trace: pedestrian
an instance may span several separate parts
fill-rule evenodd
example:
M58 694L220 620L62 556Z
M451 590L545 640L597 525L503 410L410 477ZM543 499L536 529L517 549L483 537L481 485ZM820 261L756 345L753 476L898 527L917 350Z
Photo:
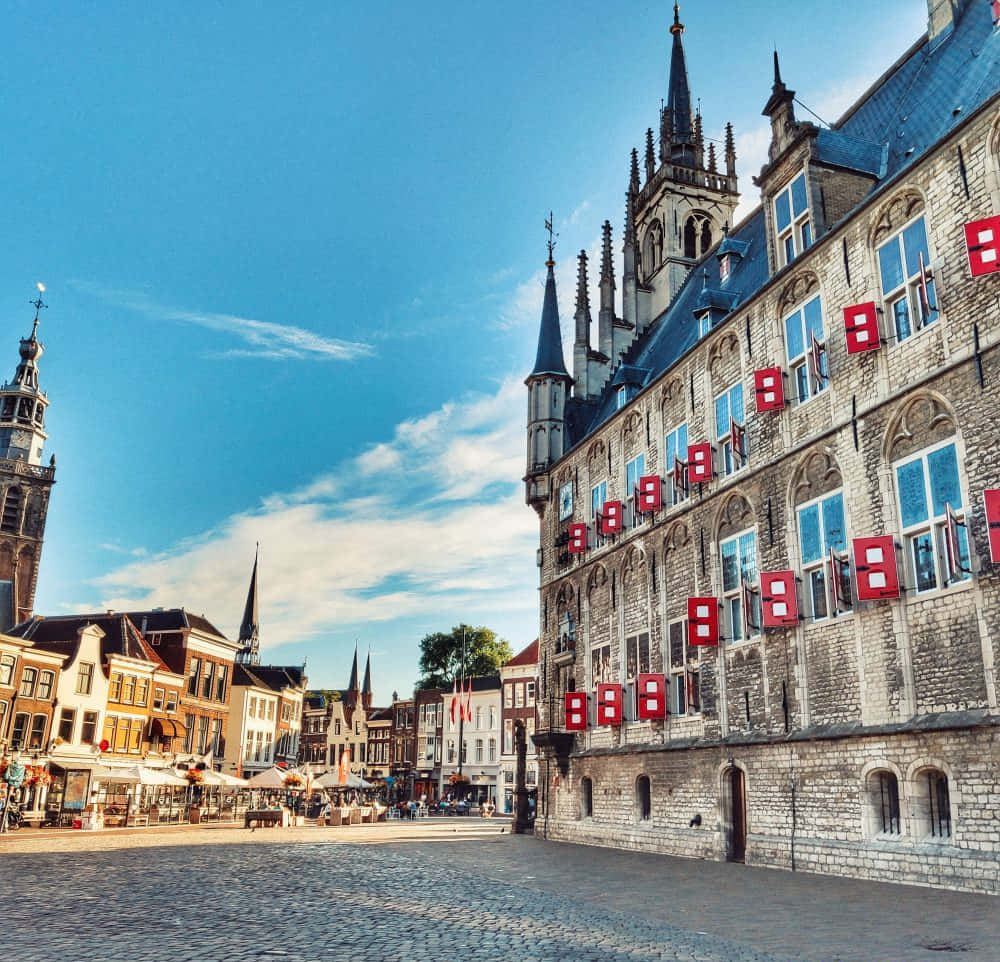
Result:
M417 803L412 799L408 803L407 807L408 809L408 816L410 820L415 820L416 818Z

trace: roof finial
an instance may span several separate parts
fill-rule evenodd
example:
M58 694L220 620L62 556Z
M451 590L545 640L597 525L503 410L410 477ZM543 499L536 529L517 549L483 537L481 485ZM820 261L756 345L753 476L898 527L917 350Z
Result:
M36 287L38 292L37 296L34 300L29 302L35 309L35 314L32 331L31 339L35 338L40 318L39 317L40 310L49 307L43 301L41 296L46 290L45 285L41 282L37 282Z
M674 10L674 20L670 30L671 34L684 32L684 25L680 22L679 15L679 5L676 1L673 8Z
M545 221L544 226L549 235L547 243L548 251L548 258L546 262L546 267L551 268L555 266L554 255L554 250L557 243L555 239L559 236L554 230L554 217L551 210L549 216Z
M780 73L779 58L776 46L773 53L774 75L774 85L778 86L782 84L782 79Z

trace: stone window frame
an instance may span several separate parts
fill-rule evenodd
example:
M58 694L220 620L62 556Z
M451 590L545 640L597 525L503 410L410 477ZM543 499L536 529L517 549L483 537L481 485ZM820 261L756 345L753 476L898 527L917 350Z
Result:
M737 489L727 498L718 515L715 526L715 555L718 567L718 597L723 606L720 623L720 630L729 632L723 639L727 648L760 642L763 637L761 611L760 577L761 565L758 521L748 498ZM755 632L735 640L732 629L732 601L739 598L741 615L741 636L743 628L742 564L740 560L740 586L727 590L724 586L723 559L723 545L735 541L739 553L741 538L751 533L754 539L755 569L755 580L750 581L748 585L755 603L757 624Z
M788 492L789 544L796 556L794 560L801 572L805 595L802 613L810 624L848 616L853 613L853 593L852 570L850 564L851 524L848 500L839 463L830 449L820 447L807 452L800 460L793 473ZM834 611L830 580L830 564L829 551L825 550L820 560L807 563L803 561L801 530L799 513L839 494L843 502L845 548L839 557L841 563L842 593L848 606L846 610ZM815 616L811 589L811 575L819 568L823 570L828 614L820 618Z
M593 793L593 780L589 775L581 776L580 785L580 819L593 818L594 814Z
M648 774L643 772L636 777L634 784L634 809L635 821L639 824L652 822L652 795L651 780Z
M963 501L962 507L953 507L954 517L963 525L970 514L969 484L964 471L965 453L957 432L950 437L938 440L891 462L890 466L895 509L899 525L900 539L903 546L903 569L906 582L913 590L908 595L909 600L922 599L945 592L967 588L973 583L973 541L969 530L965 529L965 549L969 570L965 577L952 581L947 576L944 536L945 519L943 515L935 515L933 504L928 504L927 520L904 527L898 470L919 461L923 462L923 478L925 485L925 494L930 495L928 457L949 447L954 447L958 482ZM917 586L917 576L913 556L915 539L926 533L931 534L935 582L934 586L921 590Z
M916 842L934 845L951 845L955 843L956 825L956 803L952 789L955 783L951 767L941 759L934 757L923 757L911 763L907 770L906 777L908 804L907 808L910 825L910 835ZM944 799L942 808L947 807L948 834L940 834L934 830L934 821L940 822L940 814L934 819L933 807L942 801L940 796L927 795L931 786L926 783L927 777L933 774L944 780Z
M915 329L911 319L911 332L900 340L890 307L905 293L912 313L917 277L908 275L903 284L886 293L883 289L879 253L894 237L901 237L903 231L923 217L928 257L925 265L931 285L935 284L934 271L934 247L927 217L927 199L921 190L911 183L903 186L882 204L874 214L868 240L869 261L873 277L878 279L877 289L878 293L877 302L882 311L886 327L884 333L891 343L899 344L913 339L942 318L939 302L935 304L935 315L926 323ZM935 301L939 301L935 286Z
M794 408L800 408L829 390L830 384L829 355L828 346L829 334L824 314L823 295L821 289L815 288L796 304L787 306L782 310L781 324L789 382L788 396ZM810 333L805 311L817 301L821 336L816 339L819 346L819 374L815 373L811 361L811 343L806 343L806 336ZM798 325L802 339L802 350L792 356L789 335L789 323L797 315L799 319ZM800 370L804 376L805 396L800 389Z
M779 269L792 263L814 244L807 168L803 166L790 176L781 188L776 190L770 201L773 220L776 261ZM796 214L793 199L793 187L802 179L805 198L805 207L803 211ZM787 195L789 210L789 224L783 228L778 227L778 202ZM792 243L792 253L789 257L787 246L789 239Z
M672 719L701 716L700 681L700 657L701 647L688 645L688 621L685 617L669 620L666 627L666 639L664 665L668 688L667 693L668 710ZM682 640L682 662L680 666L674 666L672 658L674 629L679 630ZM698 693L697 706L692 709L691 690ZM684 700L684 712L679 711L679 694L682 689Z
M898 766L883 758L869 761L862 769L859 789L863 836L867 840L898 843L907 837L907 826L904 814L907 809L906 783ZM899 829L895 832L884 829L886 813L885 804L889 805L889 825L894 819ZM895 800L891 795L891 784L881 779L885 774L893 777L895 784ZM893 820L893 801L895 801L895 817ZM873 777L878 777L878 782L873 782Z
M655 216L646 229L643 237L642 248L642 267L643 277L647 280L652 278L663 264L664 228L659 218Z

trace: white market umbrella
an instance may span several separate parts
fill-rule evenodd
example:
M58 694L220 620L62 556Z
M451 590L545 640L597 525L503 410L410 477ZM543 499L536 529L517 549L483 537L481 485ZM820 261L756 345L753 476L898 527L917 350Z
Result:
M288 772L272 765L272 767L251 777L245 784L251 788L280 788L284 787L285 779Z
M329 772L315 780L314 784L326 788L370 788L372 784L366 781L359 776L353 773L348 774L346 781L341 783L338 772Z
M203 771L203 784L232 787L249 787L249 782L245 779L223 773L210 770Z

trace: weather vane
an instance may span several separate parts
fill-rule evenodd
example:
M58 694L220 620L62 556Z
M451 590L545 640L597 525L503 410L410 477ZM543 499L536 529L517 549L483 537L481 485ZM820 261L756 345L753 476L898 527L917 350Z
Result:
M36 299L29 302L35 309L35 313L33 331L33 336L37 328L39 321L39 314L41 309L45 309L48 305L43 302L41 295L45 292L46 288L42 282L37 282L36 286L38 293Z
M553 254L556 243L556 239L559 235L554 230L553 222L554 218L551 210L549 216L544 222L544 226L549 236L547 244L548 246L548 263L554 263Z

